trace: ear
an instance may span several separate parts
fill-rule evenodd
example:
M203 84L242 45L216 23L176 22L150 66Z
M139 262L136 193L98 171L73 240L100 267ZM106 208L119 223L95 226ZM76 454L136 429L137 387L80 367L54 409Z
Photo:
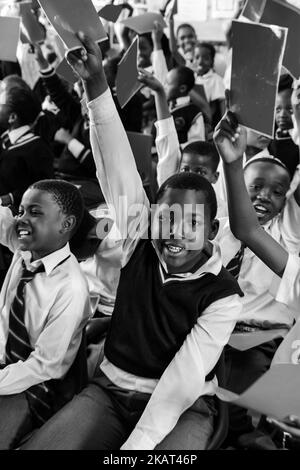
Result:
M219 220L215 219L214 219L211 224L211 230L208 238L210 239L208 240L214 240L217 235L219 228Z
M180 93L182 94L186 94L188 89L187 86L188 85L182 84L184 85L180 85L179 90Z
M8 122L10 126L11 125L15 123L17 121L18 117L16 113L14 112L10 113L10 114L8 118Z
M215 172L212 179L212 184L216 184L219 178L219 172Z
M76 218L74 215L70 215L65 218L62 224L62 228L61 233L67 234L68 233L72 232L76 225Z

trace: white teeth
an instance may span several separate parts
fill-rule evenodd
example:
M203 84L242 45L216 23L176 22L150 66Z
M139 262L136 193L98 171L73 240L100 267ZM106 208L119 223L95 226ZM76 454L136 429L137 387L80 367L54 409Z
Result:
M265 213L267 212L267 209L265 207L257 205L256 207L255 205L255 209Z
M24 237L29 235L31 234L27 231L25 230L19 230L19 237L23 238Z
M171 245L168 245L167 248L171 253L177 254L183 251L183 248Z

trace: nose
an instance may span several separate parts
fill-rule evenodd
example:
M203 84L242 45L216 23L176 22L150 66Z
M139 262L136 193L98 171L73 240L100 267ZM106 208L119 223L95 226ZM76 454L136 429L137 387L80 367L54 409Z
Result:
M265 201L269 202L270 200L270 190L266 188L263 188L257 196L257 198L263 201Z
M184 225L182 220L179 221L171 222L170 227L170 238L173 239L183 239L184 237Z

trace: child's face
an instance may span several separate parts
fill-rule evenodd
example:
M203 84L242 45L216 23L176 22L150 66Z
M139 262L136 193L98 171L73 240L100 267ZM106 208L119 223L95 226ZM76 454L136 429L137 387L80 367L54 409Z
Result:
M288 130L293 128L293 124L292 117L293 111L291 101L292 90L285 90L277 94L276 102L276 106L275 115L276 123L280 130Z
M263 150L267 148L271 141L271 139L263 135L249 129L247 129L247 146L249 147L253 147L260 150Z
M194 32L192 28L190 27L184 27L179 29L177 37L177 41L178 45L183 51L185 53L189 51L192 51L196 42L196 37Z
M201 191L178 189L174 189L168 188L159 201L153 213L151 237L167 266L169 273L178 273L191 272L201 260L203 257L203 249L208 247L209 243L215 236L218 229L217 221L211 221L210 213L210 209L206 201L206 195Z
M213 61L210 50L206 47L197 47L195 48L194 57L194 62L197 68L197 71L198 75L202 76L209 72L213 67Z
M34 189L29 189L24 194L19 209L18 215L16 218L16 229L21 251L31 251L33 260L39 259L61 248L67 241L66 237L68 230L68 218L61 210L59 206L54 200L51 194L47 192Z
M245 170L245 181L248 192L260 223L262 225L273 219L276 215L280 213L284 206L285 202L285 197L290 185L290 178L287 171L279 166L278 165L266 162L257 162L250 165Z
M153 51L151 44L149 43L145 37L140 37L139 39L138 60L138 67L145 68L151 66L151 55Z
M211 167L210 162L210 157L202 155L191 153L183 153L179 171L182 172L187 172L196 173L202 176L206 179L212 184L216 184L218 177L218 172L214 172Z
M178 74L176 70L177 69L173 69L168 72L168 73L166 77L165 89L167 100L170 101L182 96L182 89L183 91L182 85L180 85Z

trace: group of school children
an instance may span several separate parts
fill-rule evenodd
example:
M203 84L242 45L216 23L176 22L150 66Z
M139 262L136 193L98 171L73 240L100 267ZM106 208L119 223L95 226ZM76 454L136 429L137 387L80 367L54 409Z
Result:
M48 45L33 45L30 60L35 60L39 72L34 87L29 85L23 67L2 63L0 90L0 276L0 449L59 450L207 450L216 430L218 409L216 368L222 359L227 389L240 395L269 369L275 354L282 346L298 319L300 291L300 185L299 171L300 89L287 74L281 76L276 103L276 132L274 140L240 126L234 114L225 108L228 69L223 77L215 71L216 50L212 44L198 41L192 25L182 24L175 34L172 13L169 17L170 45L158 23L152 33L139 37L139 80L144 88L121 110L116 96L115 85L119 60L135 35L124 27L120 32L122 52L114 58L81 32L77 32L83 50L68 53L68 61L80 79L73 88L55 72L55 51ZM224 436L222 448L242 449L277 449L280 429L299 439L300 417L289 417L281 423L262 416L258 424L248 410L230 404L228 436ZM157 180L154 200L138 172L126 131L151 132L155 141L152 164ZM278 329L285 332L280 337L243 351L228 346L231 336L239 332L252 333ZM86 362L88 332L96 318L106 331L94 339L93 354L89 355L88 380L80 382L78 362Z

